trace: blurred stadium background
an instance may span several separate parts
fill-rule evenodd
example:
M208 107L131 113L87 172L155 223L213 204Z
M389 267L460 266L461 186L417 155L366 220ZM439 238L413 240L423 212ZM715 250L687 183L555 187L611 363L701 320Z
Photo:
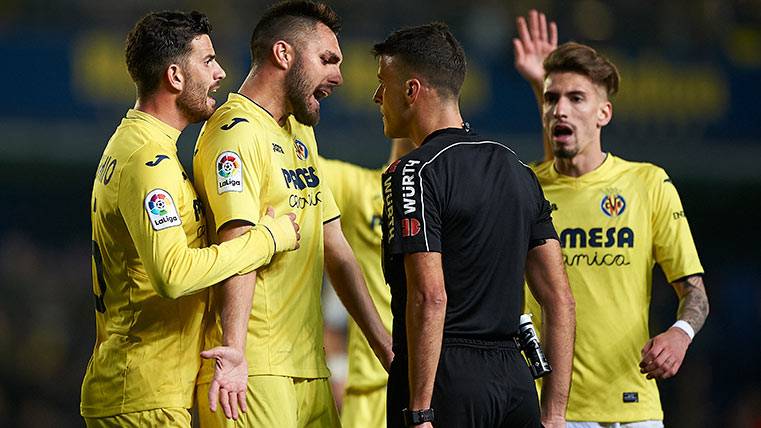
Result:
M322 154L369 166L380 166L389 154L377 109L370 99L376 83L376 64L369 52L371 45L399 26L441 20L450 24L469 55L469 75L462 101L465 118L480 132L508 142L525 161L540 158L540 125L532 93L512 67L511 41L515 17L533 7L543 9L559 23L561 41L574 40L591 44L612 57L621 69L623 81L612 124L604 130L604 148L627 159L652 161L666 168L680 191L705 268L712 315L689 352L679 376L660 383L667 427L761 427L761 255L757 222L761 195L761 2L756 0L572 1L331 1L344 20L343 41L345 86L323 104L322 119L316 130ZM136 20L152 9L198 9L208 14L214 27L213 40L221 63L228 73L220 94L236 90L248 68L248 38L267 1L176 1L0 0L0 81L5 82L6 104L0 104L0 201L0 361L0 427L82 426L78 408L80 383L95 339L90 273L88 200L94 172L104 145L123 114L134 102L134 91L123 62L123 39ZM676 308L676 297L658 272L653 294L651 329L658 332L672 323ZM188 172L198 126L191 126L182 135L178 149Z

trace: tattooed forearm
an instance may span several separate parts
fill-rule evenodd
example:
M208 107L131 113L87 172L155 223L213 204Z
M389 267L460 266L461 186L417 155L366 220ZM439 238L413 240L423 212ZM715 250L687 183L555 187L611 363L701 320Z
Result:
M679 298L679 308L677 314L677 318L690 324L696 333L701 329L709 312L709 304L701 275L693 275L676 281L672 284Z

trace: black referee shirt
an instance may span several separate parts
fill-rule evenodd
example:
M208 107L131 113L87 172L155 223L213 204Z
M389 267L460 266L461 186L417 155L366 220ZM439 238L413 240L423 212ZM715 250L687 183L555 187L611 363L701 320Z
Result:
M384 274L392 294L394 352L406 353L405 307L407 298L404 254L419 252L441 252L447 300L444 337L497 341L507 340L516 332L523 303L523 287L526 256L532 245L545 239L558 239L551 218L551 209L533 172L503 143L482 139L472 131L456 128L437 130L427 137L421 146L391 165L382 176L384 202L383 219L383 254Z

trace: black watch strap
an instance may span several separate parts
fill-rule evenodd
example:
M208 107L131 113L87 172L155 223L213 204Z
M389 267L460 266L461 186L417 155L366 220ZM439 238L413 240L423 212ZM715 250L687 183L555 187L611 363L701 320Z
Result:
M426 422L434 422L434 409L428 408L429 409L411 411L407 409L402 410L405 426L414 426L422 424Z

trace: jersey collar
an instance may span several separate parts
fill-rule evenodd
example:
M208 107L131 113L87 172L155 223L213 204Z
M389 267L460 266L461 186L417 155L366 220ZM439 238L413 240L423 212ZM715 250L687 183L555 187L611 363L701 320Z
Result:
M182 131L180 131L157 118L147 113L134 109L129 109L126 115L126 119L137 120L148 122L151 127L163 134L176 146L176 143Z
M581 184L588 182L593 182L608 175L612 170L616 161L616 157L612 153L608 152L603 162L595 169L579 177L567 176L559 173L552 162L549 168L550 176L553 180L564 181Z
M442 135L458 135L463 136L468 135L472 135L473 132L469 125L467 127L457 128L452 127L450 128L444 128L434 131L424 138L420 145L422 146L435 137Z

